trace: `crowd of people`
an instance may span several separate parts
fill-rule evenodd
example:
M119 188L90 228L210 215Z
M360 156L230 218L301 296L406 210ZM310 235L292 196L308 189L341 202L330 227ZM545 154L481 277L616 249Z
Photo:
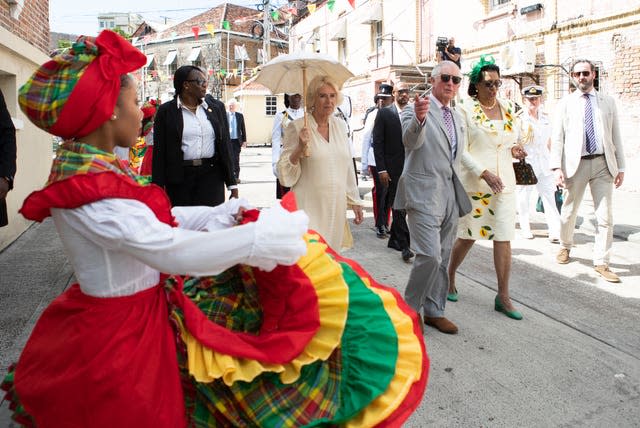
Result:
M542 108L545 87L531 84L522 89L523 108L500 96L501 72L491 56L481 56L471 69L466 97L461 97L460 51L452 38L429 76L430 91L413 95L405 82L381 83L364 123L361 171L373 179L374 231L412 267L403 296L381 285L339 252L354 245L346 214L351 209L356 226L365 220L345 115L335 115L344 95L332 76L315 76L301 93L286 93L284 110L275 115L272 133L272 164L279 204L259 211L239 196L240 153L247 141L245 119L233 99L224 104L207 93L207 77L201 68L185 64L174 73L175 98L162 104L139 102L133 79L128 74L145 64L146 57L117 34L106 30L96 38L81 37L71 49L41 66L20 90L19 105L33 124L63 139L45 187L29 195L20 212L36 221L52 216L78 282L51 303L37 323L21 357L3 383L18 422L27 425L47 425L63 419L73 426L162 426L341 424L348 421L361 426L402 422L421 401L429 365L422 338L424 325L455 335L459 327L445 316L445 305L461 298L455 275L477 240L492 241L497 288L493 309L516 321L525 318L510 298L511 248L518 221L522 238L532 238L529 217L534 187L518 185L512 161L526 158L534 170L552 244L559 244L557 263L569 263L577 211L588 183L593 197L598 224L593 257L595 271L609 282L620 280L609 268L612 237L612 190L623 183L625 166L614 100L594 90L595 66L587 59L576 60L570 71L577 89L559 103L552 122ZM0 164L0 203L11 188L15 167L15 133L0 95L1 148L13 162ZM556 207L557 189L562 189L563 206ZM85 97L70 97L78 87ZM264 391L269 391L269 406L264 406Z
M279 204L258 211L238 196L235 156L245 140L238 114L206 95L206 77L199 67L181 66L174 75L175 98L159 106L154 116L151 177L138 174L127 156L148 130L132 73L146 63L145 55L116 33L105 29L95 38L81 36L71 48L40 66L19 91L19 106L34 125L62 139L45 186L26 197L20 212L30 220L41 221L51 216L78 281L51 302L37 322L19 358L1 383L16 422L24 426L162 427L351 425L356 426L399 426L420 405L426 386L429 364L418 318L394 289L379 284L358 265L333 250L348 242L346 205L353 209L358 223L362 220L362 202L357 190L345 124L333 115L342 95L329 75L310 81L307 101L308 119L293 120L284 130L283 149L277 165L283 184L292 188ZM326 168L330 171L328 191L314 200L311 183ZM1 108L3 134L9 141L14 131ZM322 197L329 202L313 212ZM225 202L224 186L233 193ZM125 156L116 156L116 148L124 149ZM11 164L3 174L13 175Z

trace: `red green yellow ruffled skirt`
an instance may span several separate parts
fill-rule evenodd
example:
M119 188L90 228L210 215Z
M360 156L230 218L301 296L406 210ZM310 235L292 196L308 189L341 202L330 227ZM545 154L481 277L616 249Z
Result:
M147 410L155 419L154 426L166 427L187 426L301 427L305 426L400 427L421 402L426 387L429 365L418 317L395 290L378 284L357 264L333 252L316 233L305 235L308 251L294 266L280 266L268 273L241 264L213 277L193 278L165 277L164 288L168 309L158 287L124 299L97 299L82 295L77 286L64 293L46 310L14 371L10 372L3 385L17 421L26 426L34 426L30 413L51 412L45 397L62 390L71 395L57 398L60 413L77 407L84 393L104 398L91 409L94 426L108 426L107 418L118 419L113 412L97 411L116 407L124 417L143 418L136 410L148 402ZM65 321L73 314L82 316L80 324L95 323L96 337L89 328L74 338L74 348L86 347L86 365L77 364L77 352L68 350L55 335L63 325L67 334L77 334L72 321ZM175 327L174 346L166 338L167 314ZM136 402L130 398L134 378L141 394ZM130 365L118 365L119 373L111 372L116 356ZM137 341L122 345L119 337L125 332ZM122 318L110 336L108 329L114 316ZM153 305L154 325L148 324L149 315L142 312ZM33 383L42 383L48 389L34 390ZM95 392L85 376L95 377ZM104 312L93 318L99 305L104 305ZM167 415L156 417L164 409ZM124 351L115 356L114 349Z

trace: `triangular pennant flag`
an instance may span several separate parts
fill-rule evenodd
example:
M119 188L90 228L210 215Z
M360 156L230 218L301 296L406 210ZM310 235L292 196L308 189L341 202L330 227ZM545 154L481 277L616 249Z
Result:
M194 35L196 40L198 39L199 32L200 30L198 26L193 26L191 29Z
M335 0L330 0L327 2L327 6L329 10L329 11L333 12L333 11L335 4Z
M271 12L271 18L274 20L278 20L280 16L279 17L279 12L276 10L275 10Z
M291 7L286 10L289 12L289 13L297 16L298 14L298 9L295 7Z
M222 28L226 30L230 30L231 28L230 22L226 20L222 21Z
M307 7L310 14L313 14L316 10L316 5L314 4L308 4Z
M355 9L355 0L348 0L348 1L351 6L351 7Z
M207 32L209 32L212 37L214 37L215 33L215 27L212 23L208 23L204 25L206 26Z

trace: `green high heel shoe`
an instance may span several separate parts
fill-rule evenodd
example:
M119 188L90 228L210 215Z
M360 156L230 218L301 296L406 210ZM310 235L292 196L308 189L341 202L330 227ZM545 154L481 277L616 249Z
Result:
M520 312L516 310L510 311L506 310L506 309L500 300L498 296L496 296L495 300L495 304L494 308L496 311L504 313L506 316L515 320L522 320L523 316Z
M447 294L447 300L453 302L457 302L458 300L458 294L456 290L455 292Z

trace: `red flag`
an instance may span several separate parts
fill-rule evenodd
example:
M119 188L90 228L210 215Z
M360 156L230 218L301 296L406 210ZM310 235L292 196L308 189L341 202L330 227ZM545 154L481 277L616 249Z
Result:
M198 26L194 26L193 28L192 26L192 31L194 34L196 41L198 38L199 32L199 28Z
M349 3L354 10L355 8L355 0L348 0Z

